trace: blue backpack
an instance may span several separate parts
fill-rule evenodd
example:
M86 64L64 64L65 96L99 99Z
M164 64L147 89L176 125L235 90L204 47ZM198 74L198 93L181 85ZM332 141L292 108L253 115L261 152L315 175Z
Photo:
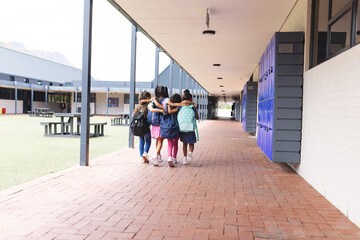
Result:
M158 112L151 112L149 109L147 116L147 122L151 125L155 126L159 126L160 125L160 121L162 117L162 113ZM154 108L160 109L156 107L155 103L151 103L153 107ZM163 102L165 98L162 98L159 103L162 104L162 102Z
M166 114L161 118L160 127L160 134L162 138L171 139L175 139L179 137L179 128L177 120L177 114Z

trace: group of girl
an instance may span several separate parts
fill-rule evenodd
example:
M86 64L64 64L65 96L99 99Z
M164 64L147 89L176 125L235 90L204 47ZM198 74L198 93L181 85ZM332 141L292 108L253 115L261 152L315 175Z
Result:
M167 86L157 86L155 89L155 98L151 98L151 94L145 91L140 94L140 105L134 109L134 114L141 111L145 114L145 120L147 115L156 113L160 114L160 118L161 118L168 114L173 121L177 121L177 115L182 108L187 109L191 108L197 121L199 118L196 106L192 101L192 96L189 90L185 90L182 96L176 93L169 98ZM197 140L195 131L190 131L182 132L177 126L176 130L175 127L169 135L173 136L168 138L168 165L173 168L177 162L178 164L177 155L179 138L183 145L183 149L184 157L183 164L190 164L193 157L194 145ZM161 136L161 132L163 121L160 121L160 125L155 126L155 124L151 126L151 130L149 129L144 136L139 136L139 149L142 163L149 163L150 159L148 154L151 144L151 138L156 139L156 153L152 158L152 164L155 166L159 166L159 162L162 162L161 150L163 145L164 137ZM189 146L189 153L188 150L188 144Z

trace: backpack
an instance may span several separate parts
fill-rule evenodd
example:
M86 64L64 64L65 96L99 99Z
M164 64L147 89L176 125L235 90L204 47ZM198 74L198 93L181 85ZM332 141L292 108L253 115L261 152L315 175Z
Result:
M161 118L160 127L160 134L162 138L171 139L175 139L179 137L179 128L177 120L176 114L166 114Z
M149 126L145 118L144 113L145 112L140 111L138 112L136 112L133 116L130 126L132 133L136 136L144 136L149 130Z
M149 109L147 116L147 122L151 125L155 126L159 126L160 125L160 121L162 116L162 113L158 112L151 112ZM159 103L162 104L165 98L162 98ZM151 103L153 104L153 108L155 108L160 109L156 107L155 103Z
M199 140L199 136L197 126L195 117L195 113L193 109L193 105L189 105L191 106L183 106L179 112L178 113L177 118L180 132L192 132L196 130L197 136L197 140Z

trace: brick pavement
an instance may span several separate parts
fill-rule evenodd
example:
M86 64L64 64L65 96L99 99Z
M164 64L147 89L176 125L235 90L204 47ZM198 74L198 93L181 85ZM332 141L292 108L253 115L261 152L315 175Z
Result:
M77 166L52 174L48 175L0 192L0 239L63 239L67 240L78 239L238 239L360 239L360 230L306 182L286 165L271 163L257 147L255 138L241 130L241 124L233 121L207 121L200 124L200 142L195 145L194 160L190 166L179 164L174 168L170 168L163 162L159 168L139 163L138 149L127 149L104 156L92 162L90 167ZM182 155L180 143L179 156ZM164 150L163 157L167 157Z

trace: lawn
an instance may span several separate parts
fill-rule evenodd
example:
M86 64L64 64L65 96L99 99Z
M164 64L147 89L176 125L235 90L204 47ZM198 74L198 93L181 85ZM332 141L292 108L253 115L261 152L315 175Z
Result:
M0 190L19 184L40 176L79 164L80 150L80 138L44 137L44 126L40 126L40 122L53 121L59 121L59 119L53 118L30 117L27 115L0 115ZM90 119L91 122L103 122L107 121L109 123L105 127L105 136L101 137L90 138L90 160L98 157L127 147L128 143L128 134L129 128L126 126L110 126L110 117L95 116Z

